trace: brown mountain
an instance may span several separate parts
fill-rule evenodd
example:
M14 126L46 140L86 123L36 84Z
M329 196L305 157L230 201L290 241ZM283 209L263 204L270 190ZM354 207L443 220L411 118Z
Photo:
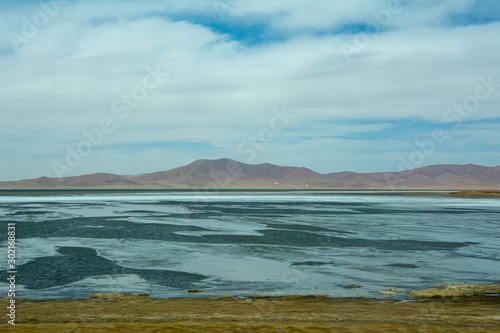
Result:
M59 178L54 178L42 177L34 179L24 180L18 181L0 182L0 189L47 189L68 188L72 189L81 188L128 188L132 186L139 186L143 185L130 180L131 177L117 175L104 173L96 173L87 175Z
M368 173L341 172L326 174L321 174L303 167L284 167L267 163L261 164L246 164L227 159L216 160L198 160L188 165L167 171L145 174L133 177L103 173L99 173L58 179L45 177L27 180L7 182L0 182L0 189L148 189L309 189L496 189L500 189L500 167L488 167L476 165L435 165L402 172Z
M433 165L407 171L399 172L371 173L358 174L354 173L337 173L327 174L331 177L334 187L350 186L353 188L389 188L402 189L406 188L413 189L500 189L500 166L496 167L488 167L469 164L467 165Z
M216 160L198 160L186 166L163 172L158 172L144 175L133 178L134 181L144 184L149 184L159 188L168 185L178 188L208 188L219 189L226 188L230 189L241 188L246 188L250 189L259 188L299 188L306 187L310 181L316 183L323 181L328 182L329 177L318 173L306 168L288 167L282 167L267 163L254 165L246 164L227 159L220 159Z

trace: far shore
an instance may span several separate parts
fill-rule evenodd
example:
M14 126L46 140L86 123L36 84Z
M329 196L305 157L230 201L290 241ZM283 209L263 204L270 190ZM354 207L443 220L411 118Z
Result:
M331 189L221 189L217 190L195 189L147 189L93 188L61 188L57 189L0 189L0 196L19 195L72 194L88 194L107 193L111 194L120 193L162 193L166 194L181 193L190 193L202 195L208 195L222 193L288 193L292 192L309 193L316 193L338 195L363 195L418 196L445 196L469 198L489 198L500 197L500 191L491 190L489 189L470 190L426 189Z

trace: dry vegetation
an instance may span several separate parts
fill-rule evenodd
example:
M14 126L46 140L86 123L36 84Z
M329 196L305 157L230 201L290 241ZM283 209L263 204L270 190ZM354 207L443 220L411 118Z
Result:
M391 300L356 299L337 299L311 296L267 297L253 297L249 296L245 299L222 297L160 300L128 295L109 294L85 300L18 301L16 326L7 325L4 321L0 327L0 331L19 332L251 332L259 331L264 332L403 332L411 331L420 332L500 332L500 298L485 296L446 298L408 302L399 302ZM5 308L7 300L3 298L1 307Z

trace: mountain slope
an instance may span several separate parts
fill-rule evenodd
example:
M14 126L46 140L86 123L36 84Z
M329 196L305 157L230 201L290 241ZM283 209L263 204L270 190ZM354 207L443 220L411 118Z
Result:
M412 170L400 172L380 173L363 174L370 180L379 182L383 178L383 184L396 188L440 188L447 189L496 188L500 188L500 167L489 167L470 164L466 165L438 165L428 166Z
M435 165L402 172L369 173L341 172L326 174L321 174L303 167L295 167L279 166L267 163L261 164L247 164L227 159L216 160L198 160L188 165L170 170L134 176L123 176L105 173L99 173L73 177L66 177L61 179L44 177L26 180L7 182L0 182L0 189L135 189L217 189L496 189L500 189L500 167L488 167L470 164L466 165Z
M172 185L181 188L267 188L293 188L304 187L309 181L328 181L329 177L318 173L306 168L288 167L277 166L269 163L253 165L246 164L227 159L220 159L216 160L198 160L186 166L163 172L158 172L131 178L138 183L149 184L157 186L164 185Z
M19 189L39 189L62 188L126 188L136 186L141 186L141 185L129 179L130 177L104 173L96 173L85 175L72 177L56 178L41 177L39 178L26 180L7 182L0 182L0 188L8 189L12 188Z

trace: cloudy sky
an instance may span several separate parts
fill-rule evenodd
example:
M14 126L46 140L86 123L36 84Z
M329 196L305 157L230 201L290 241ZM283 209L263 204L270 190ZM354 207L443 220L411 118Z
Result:
M22 1L0 1L0 180L16 180L25 178L71 176L95 172L133 174L165 170L186 164L200 158L212 159L226 157L249 163L269 163L308 167L319 172L350 171L391 171L441 163L500 165L500 2L496 0L354 0L194 0Z

